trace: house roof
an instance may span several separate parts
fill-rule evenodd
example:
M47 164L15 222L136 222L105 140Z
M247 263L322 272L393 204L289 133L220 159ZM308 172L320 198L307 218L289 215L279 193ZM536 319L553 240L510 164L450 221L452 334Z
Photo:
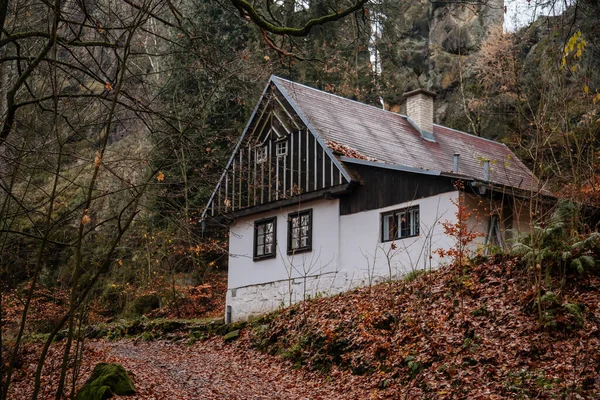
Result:
M452 173L454 153L460 154L459 171L458 176L480 180L484 179L483 160L490 160L490 182L526 190L538 189L537 180L533 174L506 145L449 128L434 124L433 131L435 142L424 139L416 128L402 115L325 92L274 76L270 79L279 89L307 124L314 134L320 136L335 153L343 155L346 160L353 159L368 160L371 164L393 165L424 171L437 171L441 173Z

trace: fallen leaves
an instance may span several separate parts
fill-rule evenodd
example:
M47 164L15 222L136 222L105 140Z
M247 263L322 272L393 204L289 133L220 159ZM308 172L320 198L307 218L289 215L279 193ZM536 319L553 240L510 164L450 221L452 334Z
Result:
M88 342L78 388L98 361L122 363L134 380L138 393L136 399L341 399L421 398L452 399L557 398L577 394L574 398L599 398L600 392L600 291L600 277L593 275L568 279L562 294L587 311L583 328L566 325L548 331L538 323L526 290L529 286L526 270L510 259L502 259L498 262L470 265L464 273L469 275L470 286L464 290L463 305L456 301L459 286L451 266L406 282L397 282L359 289L331 298L321 298L298 304L285 310L252 332L249 327L236 342L227 345L219 336L187 347L184 335L174 342L131 340ZM40 345L27 344L10 395L11 399L26 399L31 392L31 379ZM58 373L61 343L53 345L44 374L42 399L53 398L53 387Z
M199 399L214 400L229 399L234 400L257 399L348 399L352 398L339 393L334 385L322 379L309 380L301 371L290 369L287 364L255 351L239 346L226 344L219 336L203 342L199 342L189 347L182 343L175 343L164 341L145 342L137 340L123 340L116 342L101 340L88 343L83 363L82 371L77 387L80 388L98 362L112 362L122 364L134 382L137 394L126 398L137 399L175 399L186 400ZM58 372L58 364L45 369L43 392L39 399L43 400L54 398L52 384L55 380ZM28 399L32 390L26 386L32 382L20 381L13 385L10 398L15 400ZM55 345L50 352L59 361L62 345ZM27 360L33 368L37 350L27 355ZM22 378L29 379L30 374L22 374Z
M578 304L588 312L586 322L581 329L561 310L556 311L556 328L548 329L539 324L527 293L527 270L519 267L515 260L500 260L500 262L469 266L467 273L468 287L457 281L451 267L420 276L412 281L383 284L372 288L363 288L331 298L324 298L299 304L284 311L265 328L257 332L251 342L271 354L280 354L296 365L301 365L316 376L335 372L336 387L351 394L352 382L364 388L377 389L377 398L464 398L487 399L514 398L557 398L566 393L578 393L585 398L600 398L600 320L597 306L600 302L600 292L585 287L600 287L600 277L590 276L579 282L572 276L563 290L570 302ZM353 398L369 398L358 394Z
M366 156L354 149L346 145L344 145L336 141L331 140L327 140L326 143L327 145L335 154L347 157L361 160L372 161L376 161L376 159Z

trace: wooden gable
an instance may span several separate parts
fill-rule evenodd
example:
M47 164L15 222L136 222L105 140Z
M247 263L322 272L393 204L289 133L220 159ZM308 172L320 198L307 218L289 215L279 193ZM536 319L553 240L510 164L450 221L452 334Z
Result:
M350 178L323 140L310 129L310 122L305 119L299 109L288 99L284 90L280 90L275 82L271 81L264 93L231 157L223 174L204 211L204 216L216 216L230 214L245 210L249 211L253 208L287 199L294 199L299 196L350 183Z

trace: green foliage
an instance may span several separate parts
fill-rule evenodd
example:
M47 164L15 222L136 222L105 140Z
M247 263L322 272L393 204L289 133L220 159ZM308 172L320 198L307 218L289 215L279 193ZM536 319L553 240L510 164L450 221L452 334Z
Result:
M426 271L424 270L412 270L404 275L403 280L406 282L410 282L415 280L420 276L426 273Z
M576 322L579 327L583 327L584 323L584 315L581 309L577 304L571 303L564 303L562 306L564 310L568 313L574 318Z
M538 299L536 299L534 304L536 304L539 302L546 308L550 308L555 307L559 304L559 300L555 293L548 291L550 292L547 292Z
M580 274L593 271L596 266L596 257L600 257L600 233L596 232L588 235L577 235L579 209L573 203L565 200L560 200L554 212L546 225L535 225L531 234L520 237L511 247L511 253L522 258L529 266L541 265L545 267L548 274L554 269L563 265L567 268L567 272L576 272Z
M410 379L414 379L422 370L423 368L421 364L416 358L415 356L410 355L406 357L405 356L404 361L405 363L408 368L410 376Z

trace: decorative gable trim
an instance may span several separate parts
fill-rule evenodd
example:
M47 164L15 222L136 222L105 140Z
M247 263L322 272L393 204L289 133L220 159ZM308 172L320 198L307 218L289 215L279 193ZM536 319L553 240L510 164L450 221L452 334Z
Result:
M213 203L222 183L226 176L227 172L232 164L235 157L238 151L246 136L247 132L257 113L268 90L270 85L267 84L262 93L244 129L240 138L237 143L227 164L218 182L218 183L210 197L206 207L202 214L201 219L205 219L208 212L209 208ZM266 105L262 112L266 111Z
M272 76L270 81L273 82L289 103L297 114L301 119L308 129L313 135L324 149L347 181L350 182L352 179L344 167L335 156L331 150L320 136L316 130L312 125L310 121L298 106L287 92L287 91L279 82L277 77Z
M240 213L252 213L256 210L280 203L282 200L297 199L309 193L322 193L332 192L331 188L349 184L352 180L346 170L324 141L315 131L308 120L282 86L278 84L276 77L271 77L236 145L223 173L202 214L204 220L207 216L228 215L236 215ZM260 148L261 159L258 158Z

